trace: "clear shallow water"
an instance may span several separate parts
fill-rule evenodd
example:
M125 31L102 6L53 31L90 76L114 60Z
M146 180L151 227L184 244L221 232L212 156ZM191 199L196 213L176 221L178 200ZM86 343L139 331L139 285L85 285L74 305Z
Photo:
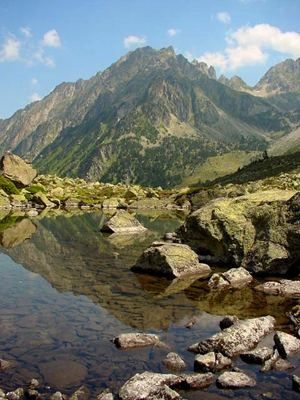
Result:
M115 348L110 339L123 332L141 331L158 333L171 350L176 351L187 361L189 372L193 370L193 355L186 351L187 346L219 331L218 324L223 314L234 314L242 318L271 314L276 317L278 325L285 329L288 322L284 314L294 304L275 297L266 297L249 289L217 293L208 292L204 281L188 282L168 281L164 279L134 273L129 270L143 250L166 232L175 230L183 221L183 215L172 213L149 212L136 215L149 230L146 235L132 236L103 235L98 231L105 218L100 212L81 215L42 216L32 222L16 218L13 225L5 218L5 227L0 234L0 291L1 295L0 312L0 357L11 360L14 365L12 369L0 374L0 387L11 389L24 384L34 376L44 384L69 393L83 383L88 386L94 395L102 388L109 387L116 393L121 385L135 373L147 370L167 373L161 362L168 350L160 348L150 348L122 351ZM235 365L255 375L259 384L252 390L227 391L219 390L213 385L206 391L185 392L184 397L188 399L252 398L257 399L292 399L299 396L291 390L291 374L300 372L299 368L285 373L259 373L259 367L249 366L237 359ZM190 331L183 326L195 315L199 322ZM272 337L266 339L266 343L272 343ZM297 366L299 361L296 357L294 361Z

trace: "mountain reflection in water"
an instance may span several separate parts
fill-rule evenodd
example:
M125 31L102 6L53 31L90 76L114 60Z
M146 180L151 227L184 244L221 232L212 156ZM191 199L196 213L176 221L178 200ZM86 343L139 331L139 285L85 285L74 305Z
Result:
M193 370L193 356L186 351L187 346L218 331L218 323L221 315L234 314L242 318L270 314L274 315L279 323L286 323L285 312L292 305L278 297L265 296L248 288L239 291L209 292L205 281L192 277L185 280L171 280L133 273L130 269L145 248L168 231L173 231L184 221L184 215L173 212L149 211L137 214L137 218L149 229L146 233L137 235L107 235L99 232L106 217L104 213L65 214L59 215L43 214L32 220L22 218L22 213L12 216L3 215L0 224L0 266L0 288L2 296L0 315L1 332L0 351L3 357L13 361L15 367L0 376L0 386L14 388L33 377L39 378L43 383L68 392L82 384L88 385L92 390L107 387L117 390L123 382L135 373L147 370L167 372L160 362L168 350L160 348L149 348L127 351L116 350L109 340L121 332L140 331L159 333L171 350L179 352L187 361L189 370ZM195 315L199 321L192 330L187 330L184 326ZM217 388L212 387L206 394L208 399ZM185 398L195 398L193 393L186 393ZM222 392L218 391L213 396L221 396ZM265 385L271 385L271 381L266 379ZM280 385L280 393L286 389Z

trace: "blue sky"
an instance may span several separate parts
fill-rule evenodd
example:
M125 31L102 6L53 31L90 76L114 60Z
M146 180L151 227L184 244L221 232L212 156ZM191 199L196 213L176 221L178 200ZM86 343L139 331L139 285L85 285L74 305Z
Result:
M75 81L80 78L88 78L97 72L106 68L127 52L137 47L149 45L155 48L160 48L172 45L176 51L191 59L195 58L206 61L216 66L218 74L224 73L226 76L239 75L250 84L254 84L270 66L287 58L300 58L300 0L103 0L0 0L0 118L6 118L21 107L48 94L55 86L63 81Z

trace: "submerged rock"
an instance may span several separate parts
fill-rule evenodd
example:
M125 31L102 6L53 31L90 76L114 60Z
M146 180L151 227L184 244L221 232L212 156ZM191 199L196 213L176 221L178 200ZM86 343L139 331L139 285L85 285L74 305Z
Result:
M139 333L124 333L113 339L112 341L116 346L117 347L121 349L128 349L140 347L150 346L155 345L161 343L160 340L159 336L153 334Z
M117 233L134 233L145 232L146 228L131 214L124 210L120 210L112 216L103 226L101 229L102 232Z
M192 389L202 389L206 388L210 386L214 380L214 375L211 373L198 373L196 374L186 375L182 375L183 380L181 384L183 388Z
M260 291L266 294L273 295L277 295L289 298L293 298L297 299L300 298L300 281L295 281L283 279L282 279L278 281L269 281L255 287L255 290Z
M223 273L213 274L208 283L209 287L212 289L220 289L232 287L233 288L242 288L247 285L251 283L253 279L250 273L244 268L240 267L241 268L233 268Z
M89 390L84 386L82 386L74 392L71 396L69 400L88 400L89 398Z
M218 377L217 382L218 386L222 388L235 389L246 387L252 387L256 385L256 382L253 378L242 372L224 372Z
M282 358L286 358L292 353L300 351L300 340L292 335L288 334L284 332L277 331L274 336L274 341L277 349L279 353Z
M144 251L144 252L137 262L133 269L135 271L145 272L172 277L179 277L187 275L195 275L197 274L207 276L210 274L211 270L208 265L199 263L198 256L189 246L181 244L160 242L154 242L151 247Z
M167 354L163 361L164 366L169 369L172 370L182 370L186 368L186 363L177 353L171 352Z
M28 163L19 157L11 153L7 152L0 160L0 174L11 180L17 184L24 186L27 186L31 184L33 180L37 175L37 171Z
M197 353L204 354L211 351L220 352L226 356L231 358L232 357L253 349L260 341L260 340L274 329L275 319L271 316L266 316L264 317L256 318L240 321L228 328L212 336L208 339L195 344L189 347L188 350Z

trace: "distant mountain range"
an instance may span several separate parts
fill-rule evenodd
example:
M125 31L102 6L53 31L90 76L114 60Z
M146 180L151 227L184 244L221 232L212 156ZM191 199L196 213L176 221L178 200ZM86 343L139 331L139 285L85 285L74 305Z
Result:
M227 154L234 156L237 151L245 153L245 163L255 154L271 147L277 154L290 152L300 145L300 60L287 60L271 68L262 78L255 87L251 88L239 77L227 78L223 76L217 79L214 68L196 61L190 62L181 55L176 55L172 47L156 50L146 47L130 52L104 71L98 73L89 80L80 80L75 83L62 83L42 100L32 103L6 120L0 120L0 153L8 149L33 161L39 171L61 175L78 176L93 180L101 180L115 183L119 181L166 187L180 184L185 178L194 174L208 159ZM285 138L289 138L290 146L286 144Z

